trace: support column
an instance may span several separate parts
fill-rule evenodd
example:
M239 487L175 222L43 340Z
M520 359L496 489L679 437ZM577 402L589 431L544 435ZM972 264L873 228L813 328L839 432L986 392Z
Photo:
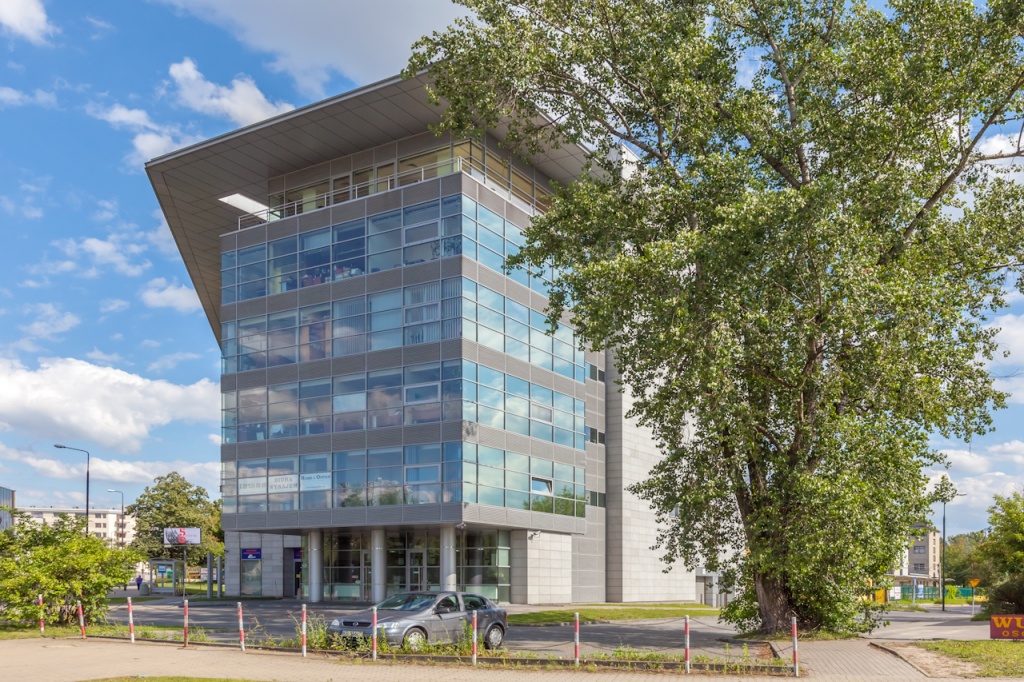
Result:
M456 535L454 526L442 526L440 530L440 557L441 589L455 591L457 582L456 579Z
M310 601L315 604L323 601L323 538L321 530L310 530L308 534L309 564Z
M375 603L382 601L386 598L386 533L384 529L371 529L372 599Z

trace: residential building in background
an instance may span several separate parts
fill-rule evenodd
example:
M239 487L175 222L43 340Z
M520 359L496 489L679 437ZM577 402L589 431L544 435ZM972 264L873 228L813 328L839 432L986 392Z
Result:
M222 493L228 595L305 596L312 600L378 601L400 590L466 589L506 603L697 600L697 579L681 566L667 574L653 546L658 528L651 508L627 492L660 458L650 434L625 417L630 399L619 392L608 354L581 350L567 319L551 334L544 316L552 270L504 272L505 258L519 249L531 217L547 209L553 183L570 183L584 168L584 151L571 145L547 149L525 162L500 149L501 130L490 131L482 142L436 136L427 129L440 119L421 81L396 78L355 90L152 160L146 169L222 352Z
M135 518L127 514L122 520L120 508L107 509L91 507L89 511L88 530L91 535L106 540L110 546L128 546L135 539ZM50 524L61 514L80 517L85 515L85 508L73 507L19 507L18 511L27 514L32 520Z
M16 494L14 490L0 486L0 507L5 507L11 509L16 509ZM0 510L0 530L4 530L12 525L13 521L12 515L10 511Z
M942 534L929 524L915 524L908 548L904 554L901 563L893 573L895 586L904 587L916 585L926 587L937 587L941 585L941 558Z

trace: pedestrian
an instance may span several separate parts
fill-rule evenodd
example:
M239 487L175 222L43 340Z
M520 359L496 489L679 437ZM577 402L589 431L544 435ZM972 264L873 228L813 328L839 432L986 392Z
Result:
M143 581L141 574L136 577L135 581L137 588L137 590L141 591L141 585Z

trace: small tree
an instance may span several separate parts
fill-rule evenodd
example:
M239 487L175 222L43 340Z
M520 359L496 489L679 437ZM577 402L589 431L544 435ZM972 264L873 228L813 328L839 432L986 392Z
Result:
M223 555L223 533L221 529L221 518L220 503L211 501L207 492L203 487L192 484L175 471L156 479L125 511L136 518L136 533L132 546L148 558L168 557L182 558L184 550L176 548L164 548L163 543L163 528L196 527L201 530L201 545L189 549L193 557L198 558L210 552L218 556Z
M134 564L142 558L136 550L109 547L104 540L85 534L87 519L62 514L51 524L33 522L28 515L12 510L14 524L0 533L0 620L21 625L34 622L39 618L38 595L43 594L46 621L62 624L73 622L77 616L75 602L81 600L86 621L101 620L107 611L106 595L114 588L128 583L134 571Z
M989 510L989 522L992 530L980 545L977 552L981 560L987 562L995 576L995 584L988 591L984 608L987 613L1020 613L1024 606L1024 494L1016 492L1009 496L994 495L994 505Z

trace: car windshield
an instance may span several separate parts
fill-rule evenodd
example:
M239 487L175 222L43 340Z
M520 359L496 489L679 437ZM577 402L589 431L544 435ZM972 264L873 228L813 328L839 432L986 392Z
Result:
M438 595L432 594L424 594L408 593L395 595L379 603L377 609L382 610L417 611L424 609L432 605Z

